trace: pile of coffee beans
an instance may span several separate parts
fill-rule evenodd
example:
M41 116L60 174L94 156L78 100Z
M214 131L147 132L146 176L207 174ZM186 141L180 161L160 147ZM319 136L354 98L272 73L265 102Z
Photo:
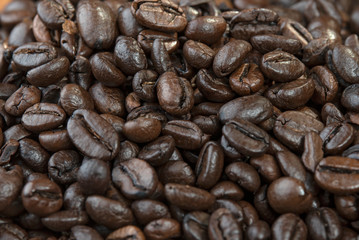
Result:
M359 0L45 0L12 0L0 14L0 240L117 240L121 239L256 240L349 240L359 239L359 65Z

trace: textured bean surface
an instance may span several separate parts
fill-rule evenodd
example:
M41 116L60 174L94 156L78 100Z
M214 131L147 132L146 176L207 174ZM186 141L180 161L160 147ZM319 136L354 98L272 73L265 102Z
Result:
M156 240L178 239L191 240L336 240L359 239L359 2L355 0L44 0L0 0L0 25L0 239L39 240L117 240L121 239Z

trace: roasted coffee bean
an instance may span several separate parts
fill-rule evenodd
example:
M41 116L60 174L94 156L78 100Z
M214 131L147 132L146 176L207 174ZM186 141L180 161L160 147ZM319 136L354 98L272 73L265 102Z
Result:
M41 219L41 223L42 222L44 226L53 231L57 231L57 232L70 230L71 228L77 225L85 225L89 220L88 216L85 211L65 210L64 211L60 211L55 213L53 213Z
M8 164L13 156L15 155L19 147L19 143L17 140L11 139L5 143L0 150L0 165L2 166Z
M248 227L247 231L247 235L246 235L248 240L260 240L271 239L271 231L269 225L265 221L259 220Z
M174 138L176 146L185 149L191 150L201 148L209 139L209 135L204 134L200 128L194 123L186 120L174 120L169 122L164 126L163 130L163 134L172 136Z
M287 111L278 116L273 131L276 137L283 143L290 148L296 151L303 149L304 139L305 135L311 131L318 133L324 128L324 124L313 117L301 112L295 111Z
M183 54L188 63L192 66L198 69L206 68L210 67L214 58L215 54L215 53L210 47L203 43L191 40L187 40L189 41L186 41L183 47Z
M122 91L116 88L112 88L105 86L100 83L96 83L98 84L93 84L91 88L90 87L89 92L91 96L94 101L95 108L101 113L113 114L114 115L122 117L125 113L124 98Z
M83 240L86 238L90 238L94 240L101 240L103 239L99 233L94 229L90 227L88 227L84 225L78 225L71 228L71 232L70 237L71 237L77 240Z
M222 77L230 74L231 73L242 64L244 59L246 58L248 54L252 49L251 45L247 42L242 40L233 40L228 43L221 48L219 50L215 56L213 62L213 71L218 77Z
M107 49L113 46L113 44L117 35L116 18L109 6L102 2L98 1L91 2L87 2L81 1L77 8L76 17L78 24L79 31L86 44L91 48L98 49Z
M176 238L180 236L181 234L181 227L178 221L168 218L161 218L156 220L152 221L146 225L144 229L144 233L148 238L149 239L156 239L156 240Z
M179 46L179 42L177 38L178 33L170 33L162 32L146 29L138 33L137 40L140 44L142 48L146 53L150 53L155 39L161 39L164 43L167 50L170 54L174 52Z
M158 184L158 178L156 173L154 169L145 161L137 158L133 158L127 161L121 162L112 170L112 180L114 184L118 187L125 196L130 199L141 199L150 197L155 191Z
M61 29L62 24L68 19L72 19L75 15L75 8L70 1L65 0L59 1L51 1L47 0L42 2L37 6L37 11L41 19L48 28L55 29Z
M320 136L323 142L323 149L326 153L327 154L333 155L342 153L344 149L345 149L350 146L352 142L354 139L354 131L353 126L347 123L332 123L330 124L329 124L321 131Z
M169 161L158 169L158 175L159 179L163 184L172 183L176 183L190 185L194 185L196 180L196 177L194 172L190 166L185 162L182 160L178 160L174 161Z
M300 41L299 40L284 36L278 35L268 34L266 35L259 35L253 36L250 40L250 41L254 48L263 54L273 51L277 49L281 49L281 50L292 54L296 54L302 49L302 45Z
M21 159L32 169L37 172L46 173L47 171L47 167L48 161L50 157L49 153L44 149L43 149L39 143L33 140L28 138L25 138L19 141L19 151Z
M196 80L196 84L199 90L203 95L204 97L210 101L215 102L226 102L233 99L235 96L234 92L232 90L228 84L226 79L222 78L218 78L216 77L207 70L206 69L202 69L197 73Z
M340 216L348 220L352 221L356 221L359 217L359 211L358 207L356 203L358 200L358 195L356 194L352 194L354 195L334 196L334 201L337 212Z
M358 100L359 96L357 92L358 87L359 89L359 84L353 84L349 86L343 91L341 98L341 101L342 105L350 111L358 112L359 110L359 102Z
M131 8L129 4L127 5L123 5L118 8L117 23L119 30L120 34L130 37L136 38L139 33L143 30L143 26L140 25L136 20L131 11Z
M77 180L80 186L82 192L86 195L103 195L109 187L111 178L111 174L110 169L107 163L103 161L95 159L90 159L88 160L83 160L82 164L79 167L77 173ZM92 183L96 182L96 184Z
M286 110L287 109L295 109L303 106L310 100L313 95L315 91L315 87L314 83L312 79L299 78L299 79L289 82L276 84L272 86L266 91L265 95L272 103L272 104L280 109Z
M245 155L256 157L260 156L266 152L269 146L269 135L263 130L258 127L252 123L238 118L233 120L228 121L224 126L222 130L223 136L227 139L228 143L232 146L239 152Z
M158 76L157 72L156 72L152 70L141 70L136 73L133 78L132 82L132 86L133 90L140 99L146 101L150 102L154 102L157 100L156 95L156 84Z
M332 60L336 71L342 79L343 78L346 82L351 83L357 83L359 82L358 75L358 67L359 55L356 53L350 48L340 44L336 44L333 49Z
M109 199L102 196L93 195L86 198L86 211L90 218L97 223L105 226L111 229L116 229L127 225L132 223L134 219L131 209L126 206L120 202L115 200Z
M309 171L314 172L316 167L321 160L322 160L324 153L322 148L323 144L322 140L318 134L314 132L310 132L305 135L304 144L304 150L301 158L304 165Z
M261 62L260 67L265 76L270 79L274 81L281 82L286 82L297 79L304 73L305 69L305 65L297 58L293 55L289 53L280 50L276 50L263 55Z
M243 234L241 229L233 216L229 210L225 208L220 208L213 212L209 220L209 238L210 240L219 239L241 239L243 238Z
M168 32L181 32L187 26L187 21L182 9L178 5L171 1L167 0L135 0L131 6L131 10L137 21L142 25L147 27L151 29Z
M282 22L280 28L282 32L283 35L300 41L302 45L302 47L305 47L309 42L313 40L313 37L309 31L302 25L298 22L290 18L288 18L283 21Z
M70 115L76 110L79 109L84 109L93 110L94 108L94 104L93 100L88 92L83 88L79 85L75 84L67 84L62 88L60 98L61 105L67 114Z
M77 179L77 173L79 169L80 165L80 157L78 153L74 151L70 150L65 150L63 151L59 151L53 154L50 158L48 164L48 171L51 178L55 181L60 184L70 184L76 181Z
M251 192L256 192L260 186L260 178L258 174L252 166L246 163L242 162L237 162L231 164L226 167L225 172L229 179L233 181L238 183L241 187Z
M151 118L139 117L139 118L132 120L126 122L123 127L123 134L130 140L137 143L144 143L149 142L154 140L160 135L161 131L161 122L155 118Z
M228 102L221 107L218 113L218 115L222 123L223 124L231 120L236 118L246 120L255 124L257 124L267 119L272 115L273 111L273 107L270 101L262 96L254 95L249 95L251 96L246 96L238 98Z
M145 54L140 45L135 39L130 37L121 36L116 39L116 45L114 51L115 61L117 65L122 71L128 75L133 75L139 71L147 68L147 60Z
M305 187L303 182L302 182L297 179L290 177L282 177L272 182L269 186L267 194L269 203L272 208L277 212L282 214L292 212L290 213L295 213L300 214L306 212L310 209L313 199L312 194L308 193ZM280 197L282 196L286 196L286 198Z
M214 142L207 142L202 148L196 164L196 169L195 169L197 177L196 185L204 189L208 189L214 186L221 176L223 168L224 162L224 154L222 149L220 145Z
M61 130L45 131L40 133L39 136L39 142L43 148L44 147L47 150L51 152L55 152L63 150L67 150L73 148L73 146L70 138L68 134L67 130L63 130L59 129Z
M190 82L183 78L179 77L173 72L166 72L160 76L158 80L156 90L157 88L157 96L159 103L164 110L170 114L175 115L183 115L189 113L193 106L194 105L193 90L190 84Z
M12 167L8 171L4 168L0 168L0 180L1 178L0 187L0 211L2 211L9 207L11 204L19 195L23 186L23 173L21 167L17 165L16 165Z
M185 36L189 39L197 41L202 42L205 44L210 45L215 43L219 41L226 29L226 22L222 17L216 16L201 16L194 19L188 23L185 32Z
M334 210L326 207L323 207L312 211L308 213L305 219L308 229L308 235L313 239L324 239L322 238L340 239L342 234L342 229L339 218ZM326 226L330 226L329 228Z
M242 200L244 196L244 193L242 189L236 184L230 181L223 181L218 183L209 191L218 199L229 199L237 201Z
M111 87L118 87L122 85L126 80L126 79L125 75L121 72L121 70L116 67L115 58L113 54L108 52L102 52L93 55L90 60L92 73L93 73L96 79L106 86Z
M277 13L269 9L261 8L254 8L248 9L243 10L233 17L230 22L231 28L231 33L234 38L238 39L249 40L252 36L266 34L277 34L279 31L278 20L279 22L279 17Z
M273 224L272 227L272 235L273 239L278 240L283 239L287 240L294 239L302 240L307 239L308 231L307 227L303 220L296 215L292 213L282 214Z
M25 86L23 85L18 89L6 100L5 104L5 108L6 112L12 115L16 116L20 116L24 113L26 109L30 107L36 103L40 102L41 96L41 91L37 88L33 86Z
M306 172L304 166L301 161L299 157L293 153L287 150L283 150L285 151L280 151L275 154L278 164L281 170L284 175L292 177L304 182L306 178Z
M146 199L144 200L139 200L135 201L131 204L131 208L138 222L142 225L146 225L152 221L155 220L162 218L170 218L170 213L168 208L164 203L153 200Z
M105 160L111 160L118 154L119 150L119 137L114 128L106 121L102 118L95 112L83 109L79 109L74 112L67 125L69 136L75 146L85 155L91 158L95 158ZM91 144L90 146L87 144Z
M204 212L196 211L186 214L183 220L183 225L182 227L183 231L183 235L184 235L186 239L195 240L208 239L208 232L207 227L208 229L210 215Z
M22 201L23 205L28 212L35 214L39 216L45 216L58 211L62 207L63 201L63 196L60 188L57 184L46 178L41 178L43 179L38 179L31 181L26 184L22 190Z
M76 210L80 211L85 209L85 203L86 197L82 192L80 186L78 182L72 184L65 190L64 195L64 208L67 210Z
M321 66L317 66L312 69L310 73L309 78L313 79L313 81L315 88L314 93L311 99L316 103L321 104L332 101L336 96L338 91L338 83L334 75L327 67Z
M28 43L21 46L14 51L12 58L17 68L23 71L27 71L31 69L39 66L49 62L57 57L57 52L54 46L47 43L33 42L32 43Z
M153 166L158 166L162 165L168 161L172 154L175 148L175 143L174 139L170 136L163 136L158 138L152 142L143 147L141 151L139 152L138 157L139 158L146 161L152 165Z
M64 123L66 116L65 111L59 106L55 104L45 103L38 103L26 109L27 110L23 113L21 121L23 126L28 130L35 132L45 131L56 128Z
M52 84L55 84L61 80L67 73L70 66L70 64L69 60L65 57L59 57L47 63L33 69L28 72L26 76L26 80L33 85L39 87L46 87Z
M164 190L166 198L170 203L175 205L182 209L190 211L197 211L206 210L213 205L215 201L215 196L210 193L202 189L186 185L171 183L165 184L165 190Z
M165 72L174 71L170 57L166 49L164 42L158 39L155 39L152 46L151 57L152 63L155 69L159 74L163 74Z
M250 64L246 63L242 65L230 75L229 82L231 89L241 96L248 95L258 92L262 87L264 83L264 77L257 64L252 63Z
M90 62L86 58L81 56L77 56L74 62L71 64L68 75L70 81L74 83L78 84L83 88L87 90L90 86L91 83L93 79L91 70L91 66Z
M359 191L359 179L357 176L358 170L358 161L354 159L343 157L336 156L333 156L322 159L318 164L314 175L316 183L321 187L326 190L333 193L340 194L349 194L354 193Z
M267 182L271 182L279 178L282 174L280 170L279 165L276 161L273 156L268 154L265 154L259 157L251 158L250 163L257 171Z

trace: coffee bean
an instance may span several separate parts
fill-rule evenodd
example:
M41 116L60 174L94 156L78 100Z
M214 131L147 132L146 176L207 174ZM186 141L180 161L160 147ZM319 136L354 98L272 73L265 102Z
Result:
M209 221L209 239L213 240L216 239L242 239L242 235L243 235L242 231L233 216L228 209L223 208L219 208L214 212L212 214Z
M106 52L102 52L93 55L90 60L92 73L93 73L96 79L106 86L111 87L119 87L125 82L126 78L125 76L119 68L117 68L115 61L115 57L112 53Z
M266 34L277 34L279 31L278 20L279 22L279 17L277 13L269 9L261 8L254 8L248 9L243 10L233 17L230 22L231 29L231 33L234 38L238 39L249 40L252 36Z
M202 147L196 166L196 170L197 180L196 185L202 188L207 189L213 187L220 177L223 169L224 161L224 155L223 151L220 146L220 145L214 142L208 142Z
M145 26L151 29L168 32L179 32L183 30L187 25L187 21L182 9L178 5L171 1L165 0L160 1L158 0L154 1L144 0L135 0L131 6L131 10L136 19L140 24Z
M176 146L185 149L197 149L202 147L209 139L209 135L204 134L200 128L194 123L189 121L183 120L174 120L169 122L164 126L163 130L163 134L172 136L174 138Z
M269 146L269 137L266 132L255 125L245 120L237 119L233 119L235 120L228 121L224 126L222 130L223 136L227 139L228 143L232 146L239 152L245 155L255 157L260 156L266 152Z
M63 196L60 188L57 184L46 178L41 178L43 179L38 179L31 181L26 184L22 190L22 202L25 208L28 212L33 213L39 216L45 216L58 211L62 207L63 201Z
M170 136L163 136L158 138L154 141L150 143L143 147L143 149L139 152L138 157L139 158L146 161L152 165L153 166L158 166L162 165L168 161L171 156L173 152L175 147L175 143L174 139Z
M67 84L62 88L60 98L61 105L67 114L70 115L76 110L79 109L85 109L92 110L94 109L94 105L93 100L90 95L85 89L80 86L76 84Z
M80 211L80 212L72 210L63 210L65 211L61 211L54 213L50 214L50 215L43 218L41 220L44 226L53 231L67 231L73 227L77 225L86 225L89 220L89 219L85 211Z
M167 218L161 218L156 220L152 221L145 226L144 230L144 234L150 239L167 239L179 237L181 234L181 228L179 222L173 219Z
M254 48L261 52L263 54L273 51L279 48L286 52L293 54L297 54L302 48L302 44L299 40L284 36L278 35L268 34L266 35L258 35L251 37L250 41Z
M141 229L135 226L131 225L126 225L128 226L125 226L116 230L108 235L106 239L109 240L124 239L129 238L133 238L139 240L144 240L146 239L144 234L141 230Z
M117 65L125 74L129 75L133 75L139 71L147 68L147 60L145 54L140 45L135 39L130 37L121 36L116 39L116 45L114 51L115 61Z
M96 158L104 160L109 160L114 158L118 154L119 150L119 137L113 127L96 113L88 110L83 109L79 109L74 112L67 125L68 129L69 136L75 146L85 155L89 157ZM89 142L91 145L89 148Z
M186 214L183 220L183 227L182 225L183 231L183 235L184 235L186 239L208 239L208 234L207 227L208 229L210 215L204 212L197 211Z
M249 95L251 96L246 96L235 99L223 105L219 110L218 115L222 123L222 124L227 122L233 119L238 118L249 121L255 124L267 119L272 115L273 111L273 107L270 101L262 96L254 95Z
M358 192L358 188L359 186L357 178L357 172L358 164L357 160L349 158L336 156L333 156L322 159L319 163L316 168L314 177L317 184L324 189L330 192L338 194L348 194Z
M311 206L313 199L312 195L306 191L304 183L294 178L290 177L282 177L272 182L269 186L267 194L269 202L271 206L276 212L281 213L290 213L288 212L300 214L309 210ZM286 196L286 198L281 198L282 194Z
M252 49L251 45L247 42L242 40L233 40L228 43L221 48L219 50L215 56L213 62L213 69L215 73L218 77L222 77L228 75L241 65L248 54Z
M117 35L117 31L116 22L115 16L109 6L104 3L97 1L92 2L81 2L77 7L76 17L78 24L79 31L86 44L91 48L100 49L107 49L114 45L113 44Z
M146 162L140 159L134 158L130 160L122 162L112 170L112 180L115 184L127 198L134 199L142 199L148 197L152 195L156 189L158 182L158 178L156 173L154 169Z
M236 70L230 75L229 82L230 86L232 89L234 91L238 94L242 96L247 95L257 92L260 90L264 83L264 78L262 73L257 65L253 63L252 64L246 63L244 63Z
M189 41L186 41L183 47L183 54L189 64L194 67L199 69L203 68L207 68L211 66L215 53L210 47L203 43L191 40L187 40Z
M173 183L169 183L165 185L165 194L166 198L170 203L175 205L182 209L191 211L195 211L206 210L213 205L215 201L215 197L211 194L205 190L187 185L177 184Z
M18 89L6 100L5 104L5 108L6 112L12 115L16 116L20 116L24 113L26 109L30 107L36 103L40 102L41 97L41 93L39 89L33 86L25 86L23 85Z
M53 154L50 158L48 164L48 171L51 178L55 181L60 184L69 184L75 182L77 179L77 173L79 169L80 165L80 157L77 152L70 150L64 151L59 151Z
M3 168L0 169L0 180L1 178L0 187L0 197L1 195L0 201L1 205L0 206L0 211L2 211L9 207L10 205L19 195L23 186L23 174L20 166L16 165L15 165L8 171Z
M158 175L159 179L163 184L172 183L176 183L190 185L194 185L196 180L196 177L194 172L190 166L190 165L185 162L182 160L178 160L176 161L169 161L158 169Z
M193 91L189 81L183 78L176 76L176 74L172 72L166 72L160 76L158 80L156 90L157 88L157 95L159 103L164 110L169 113L175 115L181 115L189 113L192 108L194 104Z
M277 50L264 54L262 58L260 67L265 76L274 81L283 82L287 82L298 78L305 72L305 67L303 63L297 58L293 55L289 53L280 50Z
M306 224L296 215L292 213L282 214L273 224L272 227L272 235L273 239L279 240L280 239L307 239L308 232Z
M79 166L77 174L77 180L80 186L82 192L87 195L96 195L96 194L100 195L104 194L109 187L111 178L111 174L110 169L107 163L103 161L94 159L87 160L83 160L82 164ZM94 181L97 184L93 184Z
M38 103L26 109L22 116L22 124L26 129L31 131L36 132L44 131L56 128L64 123L66 117L66 113L62 108L55 104L45 103Z
M132 223L134 219L133 215L130 209L122 204L121 202L106 198L102 196L92 195L86 199L86 211L90 218L97 223L105 226L111 229L116 229L121 227Z
M314 239L327 238L329 237L333 239L339 239L342 234L342 228L338 217L336 213L333 209L323 207L316 210L309 212L305 220L308 228L309 237ZM332 226L329 228L325 226Z
M189 39L202 42L205 44L210 45L215 43L219 41L226 29L226 22L222 17L216 16L201 16L194 19L188 23L185 32L185 36Z
M17 67L23 71L27 71L31 69L39 66L49 62L57 57L57 52L54 46L51 45L47 43L42 43L36 42L38 43L32 42L34 43L28 43L21 46L14 51L13 56L13 60Z

